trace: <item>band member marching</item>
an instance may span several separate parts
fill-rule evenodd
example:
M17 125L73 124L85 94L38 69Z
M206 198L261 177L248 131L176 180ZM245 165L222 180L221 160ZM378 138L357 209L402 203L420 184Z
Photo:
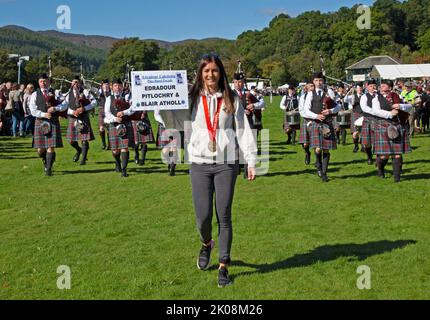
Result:
M108 143L106 146L106 130L108 130L108 128L105 122L104 121L105 115L105 111L104 111L106 100L111 94L110 86L109 81L108 79L104 79L102 83L101 89L99 91L99 106L98 119L99 133L101 138L102 144L102 149L105 150L110 150L110 145L109 140L108 138Z
M347 96L345 100L349 105L348 109L352 109L351 122L350 130L353 138L354 146L353 152L356 153L359 151L360 136L361 126L357 125L358 120L363 117L363 112L360 105L360 101L363 94L363 89L361 85L357 85L353 94Z
M299 104L299 100L296 94L294 87L290 86L288 89L288 93L282 98L280 105L280 109L285 110L284 129L285 132L288 136L287 145L291 144L296 145L296 134L297 130L300 130L300 123Z
M391 155L393 163L393 176L396 183L400 182L400 178L403 160L401 155L412 152L410 145L407 125L409 114L413 109L412 104L401 104L402 100L398 94L392 91L394 83L390 80L383 80L380 87L380 93L373 101L373 106L372 110L373 114L376 118L374 122L374 151L377 157L378 176L385 179L385 167Z
M302 118L302 123L300 127L300 142L298 142L302 145L304 152L305 150L305 165L309 165L311 160L310 143L310 139L309 132L307 129L307 123L308 123L305 119L305 113L304 109L305 101L309 92L313 92L315 89L315 87L313 83L309 83L304 87L304 91L302 94L299 99L299 111L300 115Z
M303 108L306 121L307 130L309 130L310 140L310 148L315 149L316 160L315 167L316 165L318 175L322 180L324 182L328 182L328 178L327 173L330 160L330 150L334 150L337 148L336 139L333 123L333 117L340 111L341 106L336 104L334 101L335 96L333 91L329 89L326 94L324 88L325 76L321 73L314 73L312 78L316 89L308 94Z
M135 148L135 143L133 129L130 118L134 113L127 96L123 97L122 93L123 89L122 82L119 78L117 81L113 80L112 95L106 99L105 108L105 123L109 125L109 137L112 153L115 160L116 166L115 170L122 173L122 177L128 177L127 169L129 158L129 148Z
M369 80L367 83L367 93L362 96L360 100L360 106L363 112L364 117L362 127L361 133L362 145L364 146L367 157L367 161L368 165L373 165L373 152L372 148L374 135L374 122L375 118L372 114L372 110L373 104L372 100L376 97L377 93L377 85L376 80Z
M146 111L141 111L132 115L140 120L132 120L132 124L134 133L135 143L135 163L142 167L145 163L146 155L148 150L147 143L155 141L154 139L150 121ZM140 149L142 152L142 158L140 158L139 153Z
M89 141L95 140L90 121L89 112L97 106L97 102L90 94L86 94L81 86L79 77L75 77L70 90L65 100L68 106L68 121L69 121L66 138L74 149L76 149L76 153L73 158L73 162L78 162L82 153L81 166L86 164L89 147ZM82 147L79 146L79 140L82 144Z
M60 124L58 117L58 113L67 110L67 103L56 100L54 90L50 86L49 77L45 74L41 74L38 79L39 87L32 95L30 99L30 110L32 115L36 118L33 140L33 148L37 149L39 156L43 161L45 173L48 176L52 176L52 167L56 159L56 154L55 149L63 147Z

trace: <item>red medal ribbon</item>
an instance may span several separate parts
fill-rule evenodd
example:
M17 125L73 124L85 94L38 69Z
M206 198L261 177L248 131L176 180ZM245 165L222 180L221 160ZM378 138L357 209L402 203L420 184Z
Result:
M218 126L221 107L223 100L222 98L218 98L217 110L215 114L214 121L213 125L210 120L209 109L208 104L206 96L202 96L203 103L206 122L207 127L209 134L211 143L216 141L216 131Z

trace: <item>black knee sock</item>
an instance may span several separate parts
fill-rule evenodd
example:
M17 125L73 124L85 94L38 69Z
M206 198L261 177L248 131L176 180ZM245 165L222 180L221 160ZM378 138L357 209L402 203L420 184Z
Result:
M295 144L296 144L296 130L293 130L292 135L292 143Z
M129 159L129 152L121 152L122 168L124 171L127 168Z
M55 162L55 152L53 153L49 153L49 151L46 155L46 164L47 170L51 170L54 162Z
M105 131L100 131L100 135L102 143L102 145L105 149L106 148L106 144Z
M322 171L323 175L327 175L328 169L330 158L330 153L323 153L322 158L323 156L322 165Z
M372 148L370 147L371 148L366 147L365 149L367 156L369 160L373 159L373 157Z
M311 154L310 149L310 147L308 146L303 146L303 148L306 154L310 155Z
M80 147L78 142L76 141L74 141L69 144L72 146L75 150L76 148L76 151L80 153L82 151L81 147Z
M139 146L138 144L135 148L135 160L136 162L139 161Z
M402 163L402 159L400 158L394 158L393 161L393 169L394 181L396 182L400 182L401 170Z
M142 148L142 161L140 162L144 163L146 159L146 156L148 148L146 144L144 144Z
M39 153L39 156L42 160L45 167L46 167L46 160L47 152L46 150L41 153Z
M89 149L89 142L85 141L82 144L82 159L81 163L85 163L86 160L87 162L87 157Z
M322 171L322 154L320 153L315 152L316 159L315 166L316 167L318 171Z
M116 165L116 169L119 170L121 170L121 154L119 153L117 154L112 154L115 160Z

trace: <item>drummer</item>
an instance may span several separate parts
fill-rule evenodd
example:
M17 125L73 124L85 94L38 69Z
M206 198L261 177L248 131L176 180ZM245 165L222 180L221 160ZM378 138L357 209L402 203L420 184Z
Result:
M286 111L284 125L284 131L288 136L287 145L293 144L294 146L296 143L296 136L297 130L300 130L300 115L298 110L299 108L299 100L296 94L295 86L289 86L287 93L283 98L280 104L280 108L285 111Z

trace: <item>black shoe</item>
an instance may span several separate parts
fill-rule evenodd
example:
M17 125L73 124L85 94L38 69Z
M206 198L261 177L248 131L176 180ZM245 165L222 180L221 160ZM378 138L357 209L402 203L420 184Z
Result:
M86 164L87 159L82 159L80 163L81 166L87 165Z
M223 288L227 286L232 285L232 281L229 276L227 268L223 267L222 266L219 270L218 277L218 286L219 288Z
M146 160L143 159L139 160L138 166L139 165L140 166L144 166L145 165L145 161Z
M322 180L322 182L328 182L329 180L328 176L323 174L321 178Z
M318 178L319 176L322 180L323 177L323 174L321 170L318 170L317 172Z
M106 150L107 146L106 148L106 145L102 145L102 150Z
M130 175L127 174L127 170L126 169L122 169L122 177L126 178Z
M373 159L368 159L367 162L368 165L373 165L374 161L373 163Z
M198 269L204 271L208 269L210 265L210 258L211 252L215 245L214 240L211 240L211 241L209 245L210 246L202 245L197 262L197 265Z
M74 156L73 159L74 162L78 162L81 154L82 153L82 149L80 147Z
M310 153L307 153L305 157L305 165L310 165L311 155Z
M357 145L355 145L353 152L354 153L358 153L359 149L359 146Z
M116 164L115 169L116 172L118 173L122 172L122 169L120 165Z

